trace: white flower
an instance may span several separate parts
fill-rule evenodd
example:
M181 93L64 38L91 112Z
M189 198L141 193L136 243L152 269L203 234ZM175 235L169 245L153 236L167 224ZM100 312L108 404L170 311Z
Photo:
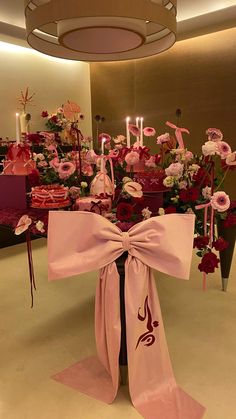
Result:
M124 143L125 141L125 136L121 135L116 135L118 136L113 139L114 143L117 143L115 144L120 143Z
M139 183L131 181L132 182L126 182L123 187L124 192L128 193L131 196L137 198L141 198L143 196L142 187Z
M188 214L195 214L193 210L191 209L193 208L188 208L186 212Z
M188 184L186 180L181 180L183 181L180 181L178 185L179 187L179 189L187 189Z
M83 181L82 181L80 185L81 187L81 188L85 189L88 185L87 182Z
M173 187L175 182L175 178L172 176L167 176L163 181L163 185L168 188L169 188Z
M122 181L124 184L128 182L132 182L132 179L126 176L126 177L123 178Z
M190 165L188 169L190 172L197 173L200 168L201 167L197 164L194 164Z
M160 207L158 211L159 216L165 215L165 211L164 208Z
M147 207L142 210L142 215L144 219L145 220L150 218L152 214L152 213L149 209L149 207Z
M44 227L44 223L43 222L39 220L40 221L37 221L36 225L35 225L37 230L42 233L46 232L45 231Z
M236 151L233 152L227 155L226 160L226 164L230 166L236 165Z
M217 143L218 142L211 141L207 141L202 147L202 152L204 156L214 155L219 154Z
M205 199L210 199L212 194L210 193L212 192L211 187L207 186L206 187L202 189L202 194Z
M184 166L180 163L171 163L169 167L165 169L165 172L167 176L174 176L181 177L183 173Z

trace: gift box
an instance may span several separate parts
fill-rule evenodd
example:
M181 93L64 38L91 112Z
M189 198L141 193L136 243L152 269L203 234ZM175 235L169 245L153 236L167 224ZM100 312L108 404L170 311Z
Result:
M28 184L27 176L21 175L0 175L0 209L6 208L23 209L27 209L27 193L29 189Z

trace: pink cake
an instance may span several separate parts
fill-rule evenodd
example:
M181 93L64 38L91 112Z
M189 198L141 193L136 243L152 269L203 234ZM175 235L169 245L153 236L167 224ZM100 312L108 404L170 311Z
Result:
M81 197L77 199L75 205L75 209L79 211L84 211L93 212L102 215L111 211L112 202L110 197L103 198L92 196L89 196L85 197Z
M36 208L43 208L47 209L54 208L62 208L70 205L70 200L68 197L68 187L64 187L63 185L54 184L50 185L44 185L33 187L31 190L31 207Z
M32 171L32 170L36 169L36 163L31 158L31 154L30 150L28 146L22 145L11 144L8 149L5 162L3 160L3 173L6 175L29 175Z

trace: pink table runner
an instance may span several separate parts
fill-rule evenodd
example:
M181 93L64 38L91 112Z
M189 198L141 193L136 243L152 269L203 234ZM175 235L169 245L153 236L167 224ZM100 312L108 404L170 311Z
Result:
M100 215L87 212L70 212L58 211L50 212L48 233L49 279L53 280L99 269L100 273L96 294L95 327L97 350L98 356L87 359L76 364L57 374L54 378L88 395L108 403L113 401L117 393L119 385L120 318L119 277L115 261L124 251L128 251L128 257L125 264L125 288L128 368L130 393L133 404L143 417L147 419L201 419L205 409L177 386L172 369L167 346L159 302L151 267L172 276L188 279L192 254L194 223L195 219L193 215L172 214L159 217L154 217L135 225L126 234Z

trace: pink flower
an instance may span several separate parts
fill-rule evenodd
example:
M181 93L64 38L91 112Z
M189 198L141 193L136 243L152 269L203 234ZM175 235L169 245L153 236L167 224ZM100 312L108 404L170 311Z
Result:
M156 130L154 128L150 127L145 127L143 130L143 134L147 137L154 136L156 134Z
M223 139L223 135L221 131L219 129L213 128L209 128L206 132L207 137L208 135L208 140L211 141L221 141Z
M77 199L79 197L80 189L79 187L73 186L71 188L70 186L69 192L69 196L73 199Z
M149 168L155 168L156 166L156 162L155 164L156 159L155 156L151 156L148 160L145 160L145 166Z
M170 141L170 134L168 133L164 133L166 134L163 134L157 137L157 144L161 144L160 145L166 142Z
M91 165L87 163L84 162L82 165L82 171L85 176L92 176L94 172L93 173L93 169Z
M49 164L45 161L39 161L37 164L38 167L47 167L48 165Z
M126 155L125 160L128 165L132 166L138 163L139 161L139 153L135 152L136 151L132 151L130 152Z
M219 154L218 149L217 143L213 141L207 141L202 147L202 152L204 156L208 156L212 155Z
M69 162L62 162L64 163L60 163L58 167L58 172L60 179L66 179L70 177L75 171L75 165L73 163Z
M188 161L192 160L193 158L193 153L190 151L186 151L185 156L185 160Z
M28 229L28 228L32 223L32 219L27 215L23 215L19 220L15 229L15 234L18 235L22 234L22 233Z
M172 163L169 167L165 169L165 172L167 176L174 176L181 177L183 173L183 165L180 163Z
M233 152L227 155L226 160L226 164L230 166L235 166L236 164L236 151Z
M218 149L221 159L225 159L228 155L232 153L231 146L230 148L229 144L224 141L218 141L217 143Z
M101 143L104 138L105 140L105 144L109 144L111 141L111 137L110 135L105 133L101 133L100 135L99 133L98 141Z
M53 158L51 161L50 159L49 166L51 167L56 171L57 171L60 164L60 162L58 158L59 157L57 157Z
M211 204L213 208L219 212L225 212L230 206L230 200L228 195L223 191L217 191L219 192L215 192L211 198Z
M137 126L133 124L129 124L128 127L128 128L132 135L136 136L136 137L140 136L140 130Z
M132 182L126 182L123 187L123 190L131 196L137 198L141 198L143 196L142 187L139 183L131 181Z

